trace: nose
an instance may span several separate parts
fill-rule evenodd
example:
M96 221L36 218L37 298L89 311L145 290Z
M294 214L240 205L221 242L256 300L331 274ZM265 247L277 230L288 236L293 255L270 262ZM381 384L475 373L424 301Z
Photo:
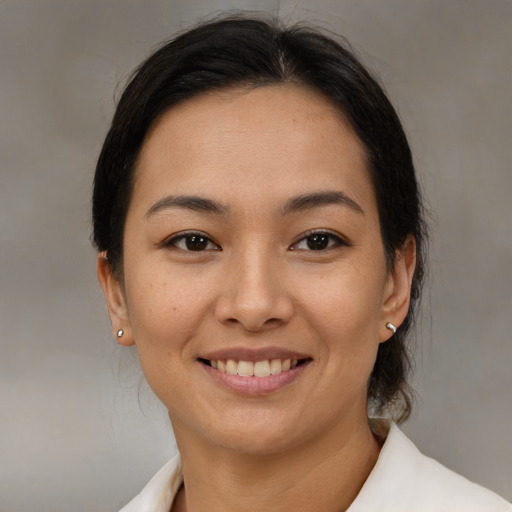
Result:
M218 321L226 325L243 327L246 331L254 332L270 329L289 322L293 314L294 309L292 300L286 290L283 274L276 263L253 250L250 254L238 255L235 262L225 270L222 285L222 291L215 306L215 316Z

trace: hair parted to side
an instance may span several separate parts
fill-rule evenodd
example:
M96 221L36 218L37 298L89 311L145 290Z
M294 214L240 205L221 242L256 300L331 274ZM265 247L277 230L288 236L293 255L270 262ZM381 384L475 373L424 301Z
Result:
M328 98L352 127L366 149L369 169L376 194L383 243L389 270L393 271L396 252L411 234L416 241L417 261L412 284L410 309L404 321L388 341L380 344L375 365L368 384L369 406L373 414L389 413L397 422L405 421L411 412L413 395L407 379L411 371L410 348L407 341L418 305L424 275L426 232L420 196L410 149L398 116L379 84L356 58L345 42L341 43L313 28L298 25L286 27L279 20L252 16L230 15L200 25L183 33L157 50L136 70L120 99L97 163L93 195L93 243L99 251L106 251L111 270L121 280L122 274L124 224L130 201L137 158L149 129L160 115L177 104L205 92L237 87L245 88L291 83L305 86Z

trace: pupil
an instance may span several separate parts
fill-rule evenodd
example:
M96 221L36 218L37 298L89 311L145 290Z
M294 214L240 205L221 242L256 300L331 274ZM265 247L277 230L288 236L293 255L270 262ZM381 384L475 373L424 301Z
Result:
M187 237L186 242L187 249L194 251L198 251L206 249L208 241L205 237L197 235L194 235Z
M329 236L320 234L316 234L308 237L307 242L308 248L312 250L322 250L327 248L329 243Z

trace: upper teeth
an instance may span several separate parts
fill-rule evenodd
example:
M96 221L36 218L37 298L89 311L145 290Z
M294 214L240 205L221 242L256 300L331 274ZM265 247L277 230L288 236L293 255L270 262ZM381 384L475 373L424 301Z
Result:
M210 360L211 366L216 369L224 373L246 377L250 377L254 376L259 377L266 377L270 375L275 375L295 367L298 363L298 359L287 359L283 360L279 359L263 360L254 362L242 360L238 361L231 359L225 360Z

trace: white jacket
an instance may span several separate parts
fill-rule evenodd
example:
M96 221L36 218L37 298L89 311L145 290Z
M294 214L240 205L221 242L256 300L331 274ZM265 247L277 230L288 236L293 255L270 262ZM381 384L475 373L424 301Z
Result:
M346 512L512 512L512 505L494 493L468 480L445 467L436 461L422 454L394 423L384 423L380 419L377 426L381 434L383 427L388 433L376 464L361 490ZM174 498L183 481L179 455L169 461L150 481L138 495L119 512L169 512Z

